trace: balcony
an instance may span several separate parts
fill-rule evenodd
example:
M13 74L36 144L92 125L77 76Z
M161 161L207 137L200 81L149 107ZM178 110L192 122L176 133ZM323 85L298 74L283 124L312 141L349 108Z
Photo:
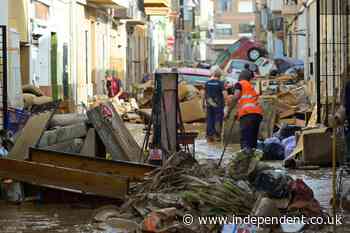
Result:
M170 8L170 0L144 0L145 13L148 15L168 15Z
M168 0L144 0L144 6L147 7L162 7L169 8L170 6L170 1Z
M127 0L87 0L87 2L95 5L104 7L109 8L128 8L129 4L129 1Z
M282 11L282 15L296 15L298 12L299 7L298 5L298 1L296 0L284 0L283 2Z

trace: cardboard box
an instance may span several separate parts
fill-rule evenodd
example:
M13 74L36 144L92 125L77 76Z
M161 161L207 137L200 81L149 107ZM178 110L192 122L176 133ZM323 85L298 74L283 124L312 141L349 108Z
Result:
M206 114L204 111L203 106L203 102L201 98L200 97L196 97L192 99L191 100L180 103L181 112L182 120L185 123L197 121L201 120L206 118Z
M200 93L198 89L192 85L186 84L185 82L181 82L178 86L178 94L180 101L185 100L189 100L195 97L200 95Z
M332 164L332 133L326 130L328 128L318 128L316 129L312 129L304 131L302 135L302 142L303 154L302 161L307 165L318 165L323 166ZM343 161L343 154L337 150L337 161L339 162Z

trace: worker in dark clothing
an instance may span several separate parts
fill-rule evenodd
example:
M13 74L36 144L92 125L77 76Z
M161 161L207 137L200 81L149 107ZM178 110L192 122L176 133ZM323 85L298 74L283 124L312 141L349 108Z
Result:
M223 96L224 88L224 83L220 79L222 73L219 67L213 68L212 69L212 74L210 79L206 82L205 87L205 95L207 110L207 142L213 142L214 140L219 141L221 140L221 134L223 122L224 114L224 94Z
M250 72L251 76L251 78L252 80L255 76L253 71L251 71L250 66L249 64L245 64L244 67L246 71Z
M347 81L344 92L343 103L338 110L335 115L330 121L330 123L332 127L336 127L342 125L344 126L345 142L345 154L344 159L347 164L350 164L350 112L350 81Z
M252 154L257 147L257 143L260 124L262 120L262 109L259 105L258 100L259 96L250 82L252 77L249 71L244 70L240 73L239 80L235 85L234 94L228 96L228 108L224 118L226 118L232 110L233 106L237 106L237 114L236 119L238 119L240 123L240 139L241 149L247 154Z

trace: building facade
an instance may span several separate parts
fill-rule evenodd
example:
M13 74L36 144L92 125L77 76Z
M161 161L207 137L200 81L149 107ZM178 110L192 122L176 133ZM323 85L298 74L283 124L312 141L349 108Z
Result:
M286 18L282 14L284 4L285 0L256 0L254 4L255 4L256 24L256 36L258 40L264 42L265 46L271 57L280 57L286 55L284 40L285 42L284 26L286 22Z
M255 11L255 1L251 0L213 0L214 8L214 15L213 26L215 26L211 29L212 37L211 35L210 48L211 60L215 59L218 52L223 51L227 47L236 41L241 37L254 37L256 16Z
M131 90L131 84L140 81L144 73L149 71L148 41L149 41L146 17L144 10L143 1L136 0L16 0L14 1L5 1L9 4L4 8L8 13L7 27L19 33L20 43L20 60L21 84L32 84L39 87L46 95L51 96L55 99L70 99L76 104L87 103L89 99L95 95L106 94L105 87L106 72L116 73L122 80L127 90Z

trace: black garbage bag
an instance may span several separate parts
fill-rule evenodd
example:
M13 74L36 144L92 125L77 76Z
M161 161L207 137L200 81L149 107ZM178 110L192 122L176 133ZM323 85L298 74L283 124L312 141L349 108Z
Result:
M263 150L263 160L284 160L285 156L284 150L284 146L282 144L274 142L266 144L265 143Z
M256 190L256 191L263 192L267 193L270 197L275 198L285 198L289 196L290 192L288 186L289 184L293 179L284 172L279 170L264 170L262 171L256 175L255 179L254 184L253 184Z

